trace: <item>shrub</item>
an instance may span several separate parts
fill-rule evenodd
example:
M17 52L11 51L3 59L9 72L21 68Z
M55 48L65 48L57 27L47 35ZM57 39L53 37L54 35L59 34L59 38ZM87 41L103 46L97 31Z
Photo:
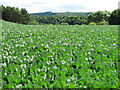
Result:
M38 24L40 23L35 20L31 20L29 24L32 25L40 25Z
M98 22L97 25L108 25L110 23L106 22Z
M96 23L94 22L90 22L89 25L96 25Z
M61 23L61 25L70 25L67 23Z

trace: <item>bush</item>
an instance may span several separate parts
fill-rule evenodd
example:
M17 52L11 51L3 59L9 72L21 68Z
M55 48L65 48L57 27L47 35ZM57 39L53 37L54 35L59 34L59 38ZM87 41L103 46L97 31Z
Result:
M98 22L97 25L108 25L110 23L106 22Z
M90 22L89 25L98 25L94 22Z
M35 20L31 20L29 24L32 25L40 25L38 24L40 23Z
M67 23L61 23L61 25L70 25Z

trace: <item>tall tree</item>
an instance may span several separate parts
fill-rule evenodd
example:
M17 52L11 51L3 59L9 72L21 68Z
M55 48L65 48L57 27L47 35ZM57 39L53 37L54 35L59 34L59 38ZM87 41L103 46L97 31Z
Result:
M22 9L20 10L17 8L8 6L4 7L3 4L0 8L2 8L2 19L8 21L18 23L24 24L28 24L30 22L30 18L29 13L27 13L26 9Z
M110 15L108 22L109 20L109 24L114 25L120 25L120 9L118 9L114 10L111 14L111 17Z
M106 11L96 11L98 12L94 12L88 15L88 23L93 22L97 23L100 22L104 21L108 21L108 19L110 16L110 12Z
M22 24L28 24L30 21L30 17L29 12L28 14L25 8L22 8L21 11L22 16L21 20Z

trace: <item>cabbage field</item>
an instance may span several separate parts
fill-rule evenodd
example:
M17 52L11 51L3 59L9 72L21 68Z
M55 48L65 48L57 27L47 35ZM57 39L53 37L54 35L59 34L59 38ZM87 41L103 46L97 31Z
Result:
M2 88L117 88L119 87L118 83L119 81L117 65L118 59L118 26L112 25L101 25L103 26L95 25L24 25L2 21L1 19L2 27L1 32L2 38L0 43L1 45L1 55L2 61L0 65L2 72Z

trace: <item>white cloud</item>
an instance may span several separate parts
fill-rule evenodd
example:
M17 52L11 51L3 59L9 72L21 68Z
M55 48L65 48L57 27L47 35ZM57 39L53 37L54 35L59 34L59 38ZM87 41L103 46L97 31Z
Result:
M88 12L95 11L104 10L113 11L113 10L118 8L118 4L119 0L1 0L1 4L5 5L6 6L12 6L22 8L26 8L29 13L40 12L52 11L54 12L69 11Z

